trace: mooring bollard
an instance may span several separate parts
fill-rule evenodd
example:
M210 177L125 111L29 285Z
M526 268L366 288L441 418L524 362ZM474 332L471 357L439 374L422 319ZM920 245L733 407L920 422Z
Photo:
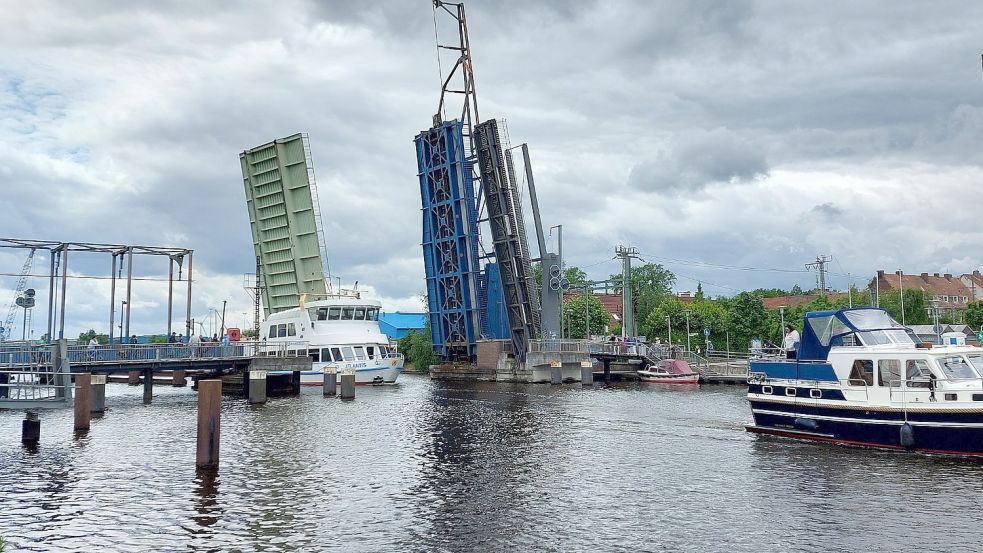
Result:
M74 421L74 429L77 431L84 431L90 429L91 411L91 374L87 373L75 375Z
M327 397L330 396L335 396L337 393L337 371L335 367L325 367L323 371L323 396Z
M128 385L135 386L139 385L140 381L140 371L128 371Z
M263 404L267 402L267 371L263 370L249 370L246 375L248 379L248 402L251 404Z
M91 413L104 413L105 409L105 395L107 376L105 375L91 375Z
M34 412L29 411L26 413L26 417L22 422L22 443L25 445L36 445L40 438L40 429L41 425L38 414Z
M353 400L355 397L355 369L344 369L341 374L341 394L340 396L342 400Z
M593 365L588 361L581 363L581 381L582 385L593 385Z
M219 462L220 428L221 401L222 381L217 379L198 381L197 437L196 465L198 468L213 469L218 468Z
M174 370L172 373L172 387L184 387L187 385L186 376L186 370Z

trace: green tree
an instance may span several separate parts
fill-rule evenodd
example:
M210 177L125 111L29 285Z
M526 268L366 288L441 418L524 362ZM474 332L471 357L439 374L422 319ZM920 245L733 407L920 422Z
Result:
M798 284L797 284L793 286L788 295L796 296L805 294L801 288Z
M565 301L563 307L564 335L573 338L586 338L588 330L593 335L605 334L612 319L598 298L592 294L584 295L580 294Z
M704 292L702 288L702 283L698 281L698 285L694 296L694 300L697 301L702 301L706 299L705 296Z
M631 278L635 321L639 323L639 332L642 328L642 323L650 313L662 304L664 300L672 296L672 288L676 280L675 275L670 271L659 264L648 263L632 269ZM616 274L610 277L613 283L615 293L622 293L623 289L622 280L622 275Z
M439 364L440 360L433 349L431 334L429 323L428 323L423 331L413 330L409 331L407 335L398 341L398 346L399 350L405 357L405 362L408 367L416 368L417 370L428 371L430 366Z
M726 321L726 329L730 334L730 348L734 351L747 351L750 346L752 340L756 338L765 339L769 337L769 318L766 313L762 299L754 293L748 292L742 292L732 299L729 303Z
M777 288L760 288L750 291L750 293L760 298L769 298L782 297L790 295L790 293L784 290Z
M661 338L663 342L676 344L685 343L685 312L686 306L678 299L674 297L669 297L656 308L651 311L644 320L640 322L640 331L650 342L654 342L655 338ZM669 330L670 322L672 327L672 335L670 340Z
M966 324L978 331L983 327L983 301L976 301L968 303L965 315Z
M94 329L89 329L89 330L80 334L78 340L80 344L87 344L94 336L99 344L108 344L108 335L104 334L97 334Z
M535 282L536 282L537 286L542 286L542 282L543 272L542 263L537 261L532 263L532 270Z
M919 324L932 324L931 318L928 312L929 305L928 296L924 291L916 289L906 289L903 296L904 310L904 323L908 325ZM902 321L901 308L901 294L896 289L880 293L880 307L888 311L890 315L898 321Z
M588 282L587 275L585 272L578 267L574 266L570 266L564 270L564 277L569 281L571 288L582 287Z

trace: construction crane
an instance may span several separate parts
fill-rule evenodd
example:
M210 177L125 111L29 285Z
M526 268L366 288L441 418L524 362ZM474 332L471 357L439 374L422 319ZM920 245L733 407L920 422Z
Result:
M16 311L19 306L17 301L22 295L26 287L27 282L33 263L35 252L33 248L28 255L25 261L19 276L14 292L14 296L10 303L7 315L1 328L0 326L0 341L4 341L9 340Z

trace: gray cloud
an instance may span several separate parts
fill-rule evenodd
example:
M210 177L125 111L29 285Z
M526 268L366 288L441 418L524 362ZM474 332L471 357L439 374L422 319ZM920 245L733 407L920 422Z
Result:
M704 191L709 185L724 183L746 183L768 175L768 166L763 154L756 148L725 130L717 129L711 131L685 135L662 151L632 168L628 181L630 186L639 190L653 192L671 196Z
M776 4L769 2L515 2L498 0L467 5L482 118L506 117L512 143L530 142L544 221L563 224L567 259L605 277L613 244L630 243L653 255L762 267L797 267L817 253L832 253L853 274L868 272L875 267L979 264L970 200L954 205L943 198L966 197L983 176L983 97L980 90L978 28L983 5L908 2L883 9L847 2ZM238 274L252 270L252 253L237 157L243 149L300 131L311 135L332 269L348 281L359 280L393 301L414 296L423 288L419 200L412 136L430 125L438 84L430 2L248 1L159 2L151 7L109 0L73 4L41 0L6 10L0 30L0 213L7 236L192 246L205 281L197 313L225 297L240 298ZM878 251L852 256L849 232L830 225L821 232L799 225L802 217L836 217L836 209L866 213L861 225ZM678 272L728 286L789 285L788 273L722 272L688 265ZM947 218L926 217L893 199L919 196L918 208L946 212ZM924 227L918 235L897 223L902 214ZM445 76L453 55L445 51L440 68ZM938 235L952 241L949 251L937 248Z

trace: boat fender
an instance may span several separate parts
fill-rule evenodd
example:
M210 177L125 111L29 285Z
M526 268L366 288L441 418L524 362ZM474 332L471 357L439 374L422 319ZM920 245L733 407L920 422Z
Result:
M796 418L794 421L794 426L800 429L809 431L814 432L818 430L818 424L815 420L811 419L801 418Z
M914 431L913 426L909 423L905 422L900 428L900 442L902 446L909 449L913 448L915 444Z

